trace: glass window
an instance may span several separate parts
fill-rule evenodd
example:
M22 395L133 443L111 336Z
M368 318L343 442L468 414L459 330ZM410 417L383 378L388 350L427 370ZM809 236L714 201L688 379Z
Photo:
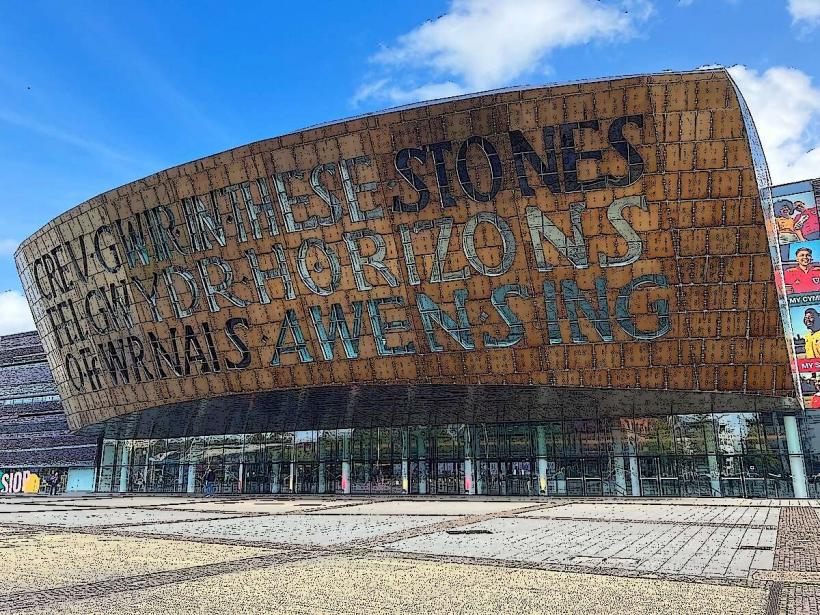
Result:
M205 437L200 436L198 437L185 438L185 455L183 459L186 463L198 463L204 458Z
M149 462L154 463L164 460L167 452L167 440L163 439L153 439L149 441Z
M744 424L743 433L741 444L744 451L749 454L758 454L766 449L766 445L765 436L759 414L750 413L741 415Z
M224 443L224 457L226 463L238 463L242 458L242 453L245 436L233 434L231 435L226 435Z
M392 459L392 430L385 428L373 429L373 440L374 458L377 460L388 460Z
M355 459L369 459L371 450L371 430L367 429L354 429L351 440L352 452L352 457Z
M268 445L268 451L273 461L278 461L291 462L291 456L293 436L293 432L275 432L270 434Z
M224 451L223 447L224 443L224 436L207 436L203 457L203 463L213 466L216 465L221 465L224 459Z
M141 466L146 464L148 460L148 447L149 443L148 440L134 440L133 445L131 459L131 464Z
M514 424L512 425L506 425L504 430L506 433L507 454L514 459L529 459L532 455L529 424Z
M317 431L297 431L295 434L295 459L302 462L307 461L314 461L317 457Z
M412 427L410 430L410 455L414 458L426 458L430 456L430 430L426 427Z
M564 421L564 454L569 456L578 457L583 456L585 441L589 437L586 432L590 429L590 425L595 423L591 421L576 420L578 421Z
M185 438L173 438L167 440L167 446L168 458L177 461L181 461L183 457L185 448Z
M459 436L461 429L460 425L453 424L441 427L437 427L432 430L435 438L435 454L442 459L452 459L459 456Z
M746 415L738 413L730 413L728 414L716 414L718 452L724 455L730 455L741 454L743 451L743 443L746 437Z
M242 457L245 464L255 464L265 462L266 444L265 433L246 434Z
M647 417L634 419L634 425L639 455L653 455L674 454L674 447L675 435L673 429L674 417Z
M706 440L707 426L711 427L711 414L696 414L694 415L684 415L676 417L676 443L677 449L681 454L690 455L702 454L706 453Z
M392 450L391 457L392 461L397 462L407 458L409 451L408 431L403 428L394 428L390 430L391 450Z
M324 430L319 433L319 459L322 461L335 461L341 459L339 449L339 442L337 438L336 430Z
M100 466L113 466L119 461L117 457L118 450L117 449L118 442L115 440L105 440L103 444Z

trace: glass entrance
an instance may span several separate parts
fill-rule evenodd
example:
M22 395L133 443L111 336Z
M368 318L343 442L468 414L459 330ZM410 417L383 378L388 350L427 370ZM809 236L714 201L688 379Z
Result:
M506 495L506 484L502 485L502 480L501 463L497 461L478 460L476 465L477 469L478 483L478 489L480 494L493 495Z
M601 474L600 459L584 459L583 463L584 473L584 493L588 496L599 496L603 494L603 488Z
M452 461L440 461L433 464L432 490L431 493L443 495L456 495L464 493L463 463Z
M503 478L506 485L506 495L533 495L533 464L529 461L510 461L502 464Z
M403 493L402 478L402 464L400 463L374 463L372 468L371 483L371 493L376 494L399 494Z
M318 464L314 463L295 463L295 483L293 489L293 493L306 494L313 494L318 493Z
M711 488L711 479L709 466L707 457L703 456L695 456L691 457L680 457L678 460L678 472L680 479L680 495L687 497L708 497L712 495Z
M675 457L658 457L660 492L662 496L676 496L680 495L679 475Z
M639 457L639 464L640 479L641 491L641 495L646 496L656 496L660 494L659 474L658 457Z
M271 492L270 482L271 484L272 467L272 463L250 463L244 465L243 492L251 494L262 494Z

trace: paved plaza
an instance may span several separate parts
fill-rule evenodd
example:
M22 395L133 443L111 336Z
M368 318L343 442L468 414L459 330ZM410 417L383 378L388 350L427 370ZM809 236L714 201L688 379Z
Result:
M375 613L700 613L820 613L820 504L815 500L471 500L348 498L321 499L249 498L67 496L61 497L11 497L0 501L0 611L35 613Z

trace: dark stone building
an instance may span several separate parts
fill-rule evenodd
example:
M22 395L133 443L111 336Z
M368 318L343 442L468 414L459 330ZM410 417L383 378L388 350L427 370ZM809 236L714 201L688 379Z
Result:
M95 484L95 466L97 461L98 439L93 436L73 435L69 430L59 397L37 332L0 336L0 475L11 471L28 470L44 476L56 469L62 477L62 489L70 491L93 491ZM47 488L44 482L40 489Z

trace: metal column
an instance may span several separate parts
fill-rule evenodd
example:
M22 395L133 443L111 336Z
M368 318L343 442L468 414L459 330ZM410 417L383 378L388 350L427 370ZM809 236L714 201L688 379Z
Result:
M787 445L794 495L797 498L808 498L808 492L806 474L801 442L796 417L794 416L783 416L786 435Z

